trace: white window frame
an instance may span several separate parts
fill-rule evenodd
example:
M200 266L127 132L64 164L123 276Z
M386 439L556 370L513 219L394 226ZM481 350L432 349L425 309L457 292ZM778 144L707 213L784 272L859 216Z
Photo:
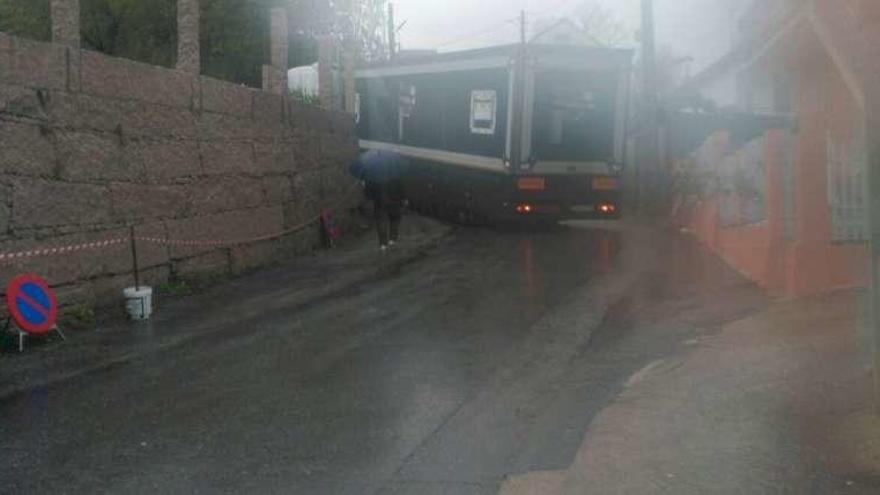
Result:
M497 127L498 95L496 90L471 90L470 117L470 129L472 134L490 135L494 135ZM488 128L477 126L476 111L476 107L475 103L478 99L482 101L491 99L492 105L492 111L491 126ZM479 119L480 123L486 119Z

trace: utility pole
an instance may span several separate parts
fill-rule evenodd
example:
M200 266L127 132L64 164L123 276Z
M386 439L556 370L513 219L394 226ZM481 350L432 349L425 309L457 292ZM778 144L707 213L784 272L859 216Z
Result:
M514 70L513 101L514 107L511 113L513 119L511 129L512 134L510 142L511 146L510 159L511 169L515 174L521 171L523 159L522 154L522 142L524 110L525 84L525 74L527 54L526 36L527 24L525 11L521 11L519 20L520 26L520 42L517 51L513 69Z
M397 32L397 27L395 22L394 7L394 3L389 3L388 8L388 27L387 25L388 32L389 54L389 58L393 60L396 56L397 46L396 36Z
M638 164L638 199L640 208L643 213L652 211L656 212L659 206L660 190L660 175L657 111L658 113L656 66L655 27L653 0L641 0L641 37L643 82L642 95L643 128L640 133L640 139L641 143Z
M868 224L870 241L869 256L871 279L871 330L873 345L874 401L875 412L880 414L880 78L874 77L868 79L864 87L866 118L867 172L868 176L867 193Z

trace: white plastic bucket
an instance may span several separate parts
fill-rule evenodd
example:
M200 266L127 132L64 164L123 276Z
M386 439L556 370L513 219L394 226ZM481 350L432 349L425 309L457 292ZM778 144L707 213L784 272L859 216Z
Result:
M126 301L126 305L130 318L137 321L149 319L152 313L152 288L148 287L140 287L139 289L131 287L123 290Z

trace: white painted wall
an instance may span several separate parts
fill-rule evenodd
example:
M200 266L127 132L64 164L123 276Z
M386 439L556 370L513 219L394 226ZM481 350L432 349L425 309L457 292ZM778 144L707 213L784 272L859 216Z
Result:
M319 93L319 76L317 63L312 65L298 67L288 70L288 90L299 90L308 95L317 96Z

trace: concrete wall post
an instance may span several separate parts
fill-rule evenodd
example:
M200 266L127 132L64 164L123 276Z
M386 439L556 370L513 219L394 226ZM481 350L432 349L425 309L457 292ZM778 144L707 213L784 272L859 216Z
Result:
M330 110L337 110L339 106L337 98L337 92L336 75L338 68L338 52L336 42L330 37L324 37L318 40L318 49L319 61L318 65L319 75L319 97L322 108Z
M275 94L285 94L287 87L287 83L289 32L287 10L281 7L271 9L270 20L270 64L263 67L263 90Z
M343 74L344 96L345 101L344 106L347 113L354 115L356 112L356 94L355 77L356 61L355 50L352 44L346 44L342 54L342 68Z
M79 0L51 0L50 6L52 30L52 41L57 44L61 44L76 49L80 49L80 7Z
M177 0L177 20L178 40L176 68L189 74L200 75L200 11L199 0Z

